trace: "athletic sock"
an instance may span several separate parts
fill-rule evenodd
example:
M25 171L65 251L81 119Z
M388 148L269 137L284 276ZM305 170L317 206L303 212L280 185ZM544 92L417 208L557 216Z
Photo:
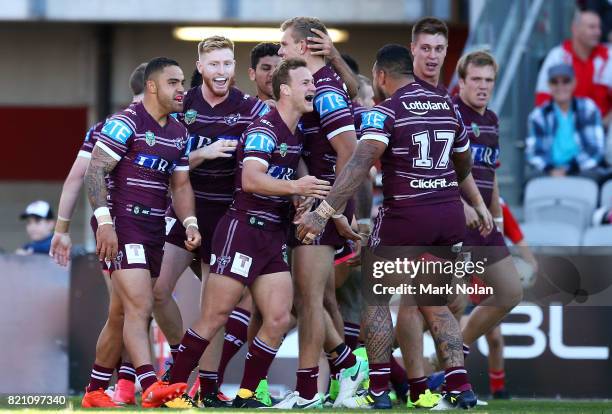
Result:
M313 399L317 392L318 391L317 384L319 373L319 368L317 365L316 367L300 369L296 372L297 380L296 385L296 389L299 393L300 397L309 400Z
M224 374L229 362L247 341L247 332L251 314L246 310L237 307L231 313L225 326L225 332L222 353L218 370L218 383L219 385L223 383Z
M151 364L147 364L136 368L136 372L138 380L141 385L143 392L147 390L149 387L157 382L157 377L154 370L153 366Z
M90 381L86 389L86 392L91 392L100 389L106 390L108 388L114 369L115 368L108 368L104 367L94 364L91 371L90 377Z
M255 337L249 348L246 358L243 376L240 387L242 389L246 389L254 392L261 380L266 378L268 373L269 368L275 357L278 349L265 344L260 338Z
M190 328L184 336L179 347L179 352L170 373L170 383L187 383L190 375L193 370L198 364L199 360L209 343L209 341L203 338Z

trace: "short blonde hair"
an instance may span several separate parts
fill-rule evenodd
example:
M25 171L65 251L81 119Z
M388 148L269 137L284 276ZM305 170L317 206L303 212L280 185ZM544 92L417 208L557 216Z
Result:
M229 39L225 37L221 36L212 36L202 40L198 45L198 54L201 55L216 50L225 49L229 49L234 53L234 43Z
M485 50L478 50L469 53L461 57L458 62L456 70L458 75L460 79L465 79L467 75L467 69L469 64L479 67L488 66L492 66L496 77L498 70L498 65L495 59L492 54Z
M284 21L281 25L281 31L284 32L289 28L293 28L292 35L295 42L298 42L304 40L308 37L316 37L317 35L311 31L312 28L317 29L327 34L327 30L324 24L316 17L295 17Z

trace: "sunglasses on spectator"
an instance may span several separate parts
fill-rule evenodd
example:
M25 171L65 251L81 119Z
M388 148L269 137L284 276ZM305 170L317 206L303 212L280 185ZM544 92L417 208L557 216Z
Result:
M565 77L563 78L555 78L549 81L553 85L563 84L564 85L570 84L572 81L572 79Z

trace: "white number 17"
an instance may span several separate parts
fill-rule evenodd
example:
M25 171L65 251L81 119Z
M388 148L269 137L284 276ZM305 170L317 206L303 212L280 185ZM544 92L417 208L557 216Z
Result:
M419 157L414 159L413 160L413 168L421 168L432 169L433 165L433 160L430 156L430 142L428 130L423 132L412 135L412 140L414 145L418 145ZM437 161L435 167L437 169L445 169L448 167L450 152L455 135L455 131L444 131L438 130L434 132L434 138L436 142L444 141L444 146L440 157Z

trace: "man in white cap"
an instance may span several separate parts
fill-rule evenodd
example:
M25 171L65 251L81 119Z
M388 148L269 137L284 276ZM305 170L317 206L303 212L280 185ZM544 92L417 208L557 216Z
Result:
M30 203L20 217L21 219L26 221L26 231L31 241L16 251L16 254L27 255L37 253L48 254L50 249L50 245L53 233L55 222L53 212L48 202L40 200Z

